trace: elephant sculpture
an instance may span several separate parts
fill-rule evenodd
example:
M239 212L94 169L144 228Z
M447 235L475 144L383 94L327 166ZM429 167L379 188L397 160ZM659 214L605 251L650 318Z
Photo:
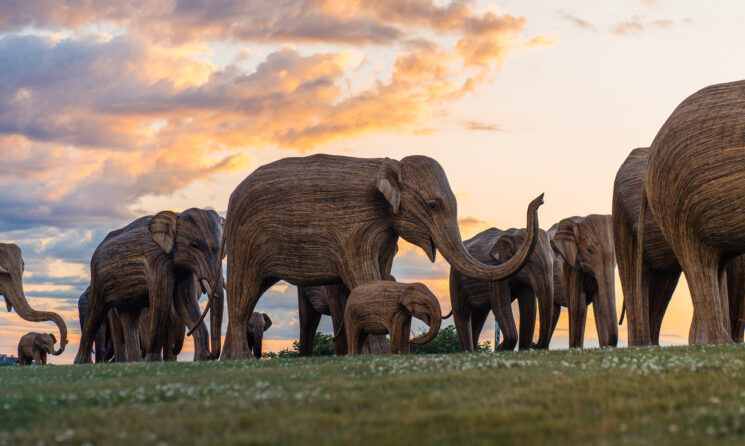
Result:
M35 310L28 303L23 288L22 277L25 267L21 250L17 245L0 243L0 293L4 298L8 312L15 308L16 313L24 320L32 322L50 321L56 324L60 332L60 341L59 348L53 351L52 355L60 355L64 350L68 342L66 324L59 314L52 312Z
M220 350L223 297L223 288L219 244L221 239L222 219L212 210L190 209L179 214L169 211L163 211L154 216L141 217L124 228L111 232L95 250L91 263L91 280L88 311L75 363L89 362L94 337L110 308L115 308L122 326L125 347L124 356L127 361L141 360L141 346L139 340L139 319L142 309L150 307L150 336L145 341L146 361L157 361L162 359L161 353L167 342L167 322L173 306L177 310L178 316L195 330L196 355L200 359L210 358L207 329L201 321L196 292L197 283L209 295L213 289L217 294L211 313L212 353L217 356Z
M185 324L174 307L172 307L168 319L166 327L166 341L163 347L162 356L164 361L176 361L178 355L181 351L184 344L186 333L186 328ZM139 323L139 329L141 350L145 355L146 349L145 341L150 338L151 318L151 312L149 306L141 311ZM194 361L205 359L205 355L206 351L203 349L199 350L195 341Z
M54 354L54 346L57 341L54 335L49 333L42 333L30 332L21 337L18 346L18 361L20 365L31 365L32 361L37 365L43 365L47 364L47 354Z
M648 214L652 217L680 265L689 285L693 306L693 316L688 341L693 344L732 342L730 311L727 294L720 289L728 261L745 252L745 197L742 193L745 180L742 173L745 162L745 80L706 87L688 97L675 109L656 135L650 147L643 174L644 179L638 220L645 223ZM628 301L629 325L643 319L644 307ZM647 233L639 231L636 258L644 258ZM643 268L638 263L636 284L640 289L643 284Z
M279 279L298 286L343 285L352 291L361 284L385 278L384 266L392 261L399 236L422 249L433 262L438 249L451 265L468 276L488 280L504 279L515 273L527 259L532 251L538 229L537 209L543 201L541 195L528 206L528 238L516 255L502 265L484 265L469 255L462 243L457 221L457 203L442 167L433 159L422 156L410 156L402 160L354 158L319 154L306 157L286 158L258 168L239 185L230 197L221 249L225 249L228 257L228 327L222 355L222 359L244 359L248 357L247 324L260 296Z
M250 350L255 358L260 359L262 354L263 333L271 327L272 321L270 317L265 313L254 312L251 317L248 326L248 331L247 336Z
M114 349L110 327L108 321L101 325L95 335L94 342L94 360L96 363L103 362L108 362L114 359ZM78 305L79 320L82 334L88 310L88 295L90 291L90 287L79 296Z
M562 307L567 307L569 315L569 347L583 347L587 306L592 303L600 346L617 346L618 333L615 304L615 260L611 216L594 214L584 217L573 217L564 219L550 228L548 232L554 252L554 307L551 334L553 334Z
M439 332L442 316L439 301L426 286L420 283L407 284L383 280L365 283L352 290L347 301L344 316L344 326L348 342L350 356L362 353L362 346L367 336L390 334L392 353L409 354L411 341L416 344L424 344L432 340ZM409 340L412 317L416 317L430 326L428 332L421 337Z
M511 304L516 298L519 306L520 320L519 349L533 347L548 349L552 324L553 298L553 253L547 233L540 229L534 250L522 268L513 277L499 281L482 281L471 278L450 267L450 294L454 321L462 351L474 351L489 310L493 311L503 335L503 340L497 350L512 350L518 342L518 334L512 311ZM481 263L504 262L511 258L525 242L527 234L525 229L509 229L505 231L491 227L464 242L469 253ZM537 299L540 318L540 330L538 343L533 345Z

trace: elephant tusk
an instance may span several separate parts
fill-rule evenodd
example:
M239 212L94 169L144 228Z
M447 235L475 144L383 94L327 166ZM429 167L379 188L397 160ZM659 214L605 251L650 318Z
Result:
M201 281L202 285L205 290L207 295L209 296L210 295L212 291L211 287L209 283L206 279L201 279Z
M9 274L11 273L5 268L1 266L0 267L0 273Z

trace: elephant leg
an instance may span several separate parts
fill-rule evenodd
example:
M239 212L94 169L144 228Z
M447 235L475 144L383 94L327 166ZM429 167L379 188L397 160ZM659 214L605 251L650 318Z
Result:
M102 323L99 327L94 340L94 359L95 363L104 362L106 353L106 324Z
M731 333L734 341L739 343L743 343L743 334L745 330L745 255L734 257L727 265L727 273L726 271L730 314Z
M730 338L732 338L731 325L730 310L728 286L728 282L726 272L726 262L720 261L718 274L720 287L719 289L719 293L721 301L721 310L722 308L724 326Z
M182 350L185 338L185 325L183 321L176 312L175 307L171 314L171 318L169 322L168 349L166 361L177 361L177 356Z
M577 268L565 266L565 281L567 292L569 319L569 346L572 348L580 348L583 346L587 307L587 299L585 292L582 274Z
M347 354L351 356L358 355L361 353L361 338L366 335L362 331L360 327L356 324L344 324L347 325L346 330L348 345L348 350Z
M46 352L42 351L40 354L41 365L46 365L47 363L47 357L48 357Z
M256 266L251 264L247 260L244 264L248 265L247 271L238 278L239 274L231 273L233 267L229 262L228 289L227 301L228 305L228 326L221 356L221 360L248 359L250 354L248 347L247 331L249 320L261 295L277 281L276 279L268 279L260 277L256 270ZM241 265L241 259L235 259L233 265Z
M142 360L141 352L140 331L139 327L140 311L136 310L127 310L123 311L119 310L119 319L122 325L122 329L124 334L124 361L131 362L136 362Z
M393 351L392 347L391 352L402 354L410 354L410 340L411 322L411 318L409 317L405 319L405 320L400 329L396 334L397 340L397 351ZM391 333L391 345L393 346L393 333Z
M729 343L733 341L725 326L724 315L719 287L719 256L709 248L705 247L701 242L680 240L678 245L672 247L681 265L689 285L694 311L689 337L689 344L696 344ZM726 321L727 325L731 321Z
M86 363L92 363L91 355L96 334L100 325L103 321L106 313L106 309L104 305L104 295L95 291L93 286L91 286L91 293L89 297L88 313L81 333L81 337L78 352L75 359L75 364Z
M34 349L33 356L33 358L35 365L43 365L41 356L41 352L37 349Z
M341 285L335 285L331 286L326 286L326 290L329 308L331 315L333 328L336 338L334 342L334 353L338 356L347 354L348 350L348 340L341 327L344 320L344 314L346 303L349 293L348 289ZM311 351L312 353L313 339L317 327L317 323L311 335Z
M474 351L473 338L471 327L471 316L472 310L462 289L460 279L460 275L451 267L449 286L450 290L451 304L453 321L455 325L461 351L465 352Z
M678 283L681 272L662 272L650 271L649 275L649 328L650 340L653 345L659 345L659 339L663 318L674 291Z
M562 307L558 304L554 304L552 314L552 320L546 348L548 348L559 319L560 317Z
M194 277L190 274L186 277L176 281L173 306L177 312L177 316L191 328L199 320L201 313L197 300L197 294ZM194 342L194 361L206 360L210 359L209 340L209 334L205 323L202 321L192 334ZM169 307L169 319L172 319L171 314L172 310ZM167 350L171 350L171 344L166 345Z
M636 231L616 216L614 210L613 225L617 264L627 318L628 346L634 346L651 345L650 327L652 323L649 319L650 311L649 292L649 272L646 266L638 265L637 262L643 262L643 256L639 249ZM641 276L637 279L639 270L641 270ZM639 279L642 283L638 283Z
M480 308L478 309L473 309L471 316L472 345L474 346L474 350L478 347L480 334L482 330L490 310L489 308Z
M517 344L518 340L518 333L511 306L511 299L508 281L504 280L490 282L489 289L490 294L491 308L498 323L503 336L503 340L494 350L513 350Z
M124 336L124 331L116 309L113 308L108 311L108 323L110 330L112 340L114 356L114 360L118 362L122 362L126 361L125 343Z
M516 291L519 309L520 318L519 337L519 350L530 349L533 345L533 338L535 330L537 301L533 292L529 287L520 286Z
M147 353L147 343L150 338L152 334L150 327L150 322L151 316L150 307L145 307L140 311L138 320L139 340L140 349L141 353L140 356L144 358Z
M300 356L311 356L313 352L314 339L322 314L315 310L304 294L304 287L298 285L297 289L298 297L299 319L300 326L299 351ZM335 333L335 336L339 336L339 333Z
M173 272L173 266L164 262L153 265L148 284L150 315L150 336L145 345L147 346L146 350L145 361L152 362L162 361L162 357L161 353L166 343L167 337L167 326L169 315L174 304L176 293L175 287L176 285Z

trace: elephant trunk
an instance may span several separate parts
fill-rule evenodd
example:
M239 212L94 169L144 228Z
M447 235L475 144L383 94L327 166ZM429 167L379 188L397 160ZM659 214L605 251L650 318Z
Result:
M424 336L412 339L411 342L415 344L425 344L431 341L438 333L441 325L442 315L439 303L436 298L432 298L426 308L426 313L419 314L414 316L426 322L429 326L429 330Z
M504 263L496 266L484 264L473 258L463 245L457 221L445 225L434 232L434 242L445 258L457 271L469 277L483 281L492 281L505 279L517 272L525 263L532 253L538 236L539 227L537 214L537 210L543 202L543 194L532 201L528 207L527 216L527 229L526 239L514 256Z
M214 284L208 292L208 301L202 314L193 327L187 332L187 336L191 336L192 334L203 321L207 313L210 309L215 297L215 294L218 290L217 284L220 282L222 275L222 261L225 252L226 236L226 231L223 230L222 233L217 263L218 264L211 284ZM219 357L219 348L218 351L218 356L214 356L215 352L211 352L211 358L216 359Z
M30 307L22 290L14 290L14 292L8 292L5 296L11 306L15 308L16 313L23 319L32 322L50 321L56 324L60 333L60 345L59 349L52 352L53 355L57 356L63 353L68 342L67 335L67 328L65 322L57 313L44 311L38 311Z
M596 299L593 303L599 342L600 346L617 346L618 334L617 315L615 307L615 293L612 267L607 267L603 273L596 276L598 287L598 293Z
M219 358L221 350L221 337L224 302L224 280L221 272L216 287L215 300L211 309L210 318L211 355L210 353L210 359L215 359Z
M548 349L551 338L553 321L554 302L553 301L554 284L553 277L553 265L550 263L548 269L543 276L538 277L534 286L535 294L538 301L539 321L540 325L539 332L539 338L535 347L539 349Z

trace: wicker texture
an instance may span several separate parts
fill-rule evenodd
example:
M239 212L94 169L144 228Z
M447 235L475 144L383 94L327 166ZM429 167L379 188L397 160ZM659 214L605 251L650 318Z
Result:
M592 304L600 346L616 346L618 338L617 316L615 305L615 251L613 241L611 216L593 214L585 217L573 217L564 219L550 228L548 232L554 252L554 320L551 331L553 333L562 307L567 307L569 315L569 347L583 347L587 305Z
M344 325L349 346L349 355L356 355L362 353L362 346L367 336L390 334L392 353L408 354L410 350L410 342L421 344L428 342L436 336L440 328L442 316L439 302L427 287L420 283L407 284L383 280L369 282L356 287L350 294L345 308ZM412 316L428 324L429 329L425 336L409 341Z
M451 267L450 272L450 294L454 321L462 351L473 351L489 312L493 310L504 339L496 348L500 350L512 350L519 343L519 348L548 348L553 308L553 252L546 231L540 230L533 250L524 266L511 278L499 281L482 281L467 277ZM463 242L469 253L480 262L496 264L510 259L525 241L527 230L511 228L505 231L494 228L490 228ZM538 303L540 318L540 331L538 344L533 344L536 314L536 299ZM519 337L512 311L511 303L517 299L519 305L520 329Z
M58 313L35 310L29 305L24 293L22 279L24 264L21 250L17 245L0 243L0 294L4 297L8 311L15 309L16 313L24 320L34 322L50 321L56 324L60 332L60 347L52 353L57 356L63 352L68 342L66 324Z
M18 361L20 365L31 365L32 360L37 365L43 365L47 364L47 354L54 354L54 346L56 342L55 336L50 333L43 333L30 332L21 337L18 346Z
M388 159L365 159L325 155L315 155L307 157L283 159L259 168L246 178L231 195L227 213L224 240L228 261L228 304L229 320L222 358L227 359L244 359L248 357L246 333L249 318L262 293L279 280L302 286L343 284L350 290L363 283L382 279L381 266L391 262L399 236L419 247L434 261L436 249L456 268L471 277L493 280L507 277L522 267L533 244L538 227L536 210L542 202L542 196L533 201L528 209L529 240L511 260L499 266L482 264L471 257L463 247L457 222L457 204L441 166L433 159L421 156L408 157L400 161Z
M179 317L193 328L200 315L195 288L196 280L205 288L211 288L217 291L216 304L212 307L213 353L218 354L220 347L220 329L222 314L223 288L220 259L218 254L222 222L216 212L210 210L190 209L180 214L169 211L163 211L154 216L142 217L124 228L111 232L95 251L91 263L91 282L87 317L75 363L89 362L94 337L109 310L115 307L123 330L126 359L132 361L140 359L139 324L140 311L150 306L150 336L145 341L145 360L156 361L163 359L161 353L167 342L167 323L172 307L176 307ZM195 333L195 341L203 346L202 351L207 350L208 336L206 327L200 322ZM217 283L211 283L209 278L217 278Z

